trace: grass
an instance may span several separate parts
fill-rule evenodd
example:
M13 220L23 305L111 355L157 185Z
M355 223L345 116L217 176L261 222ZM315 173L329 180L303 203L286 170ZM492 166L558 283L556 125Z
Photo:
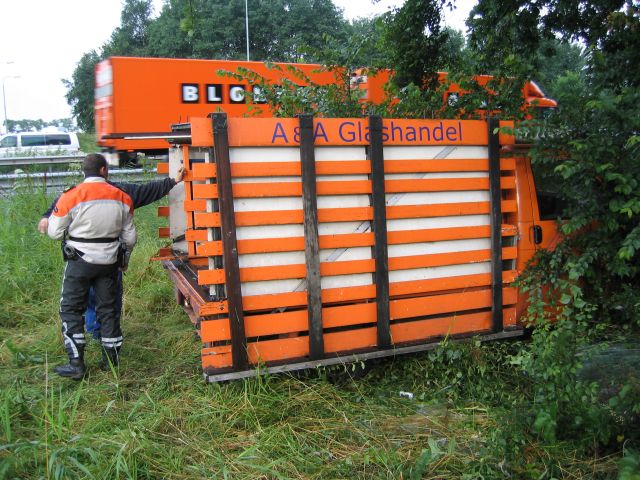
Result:
M80 151L87 153L98 152L99 148L96 143L96 134L91 132L84 132L82 133L78 133L78 138L80 145Z
M527 384L505 360L507 352L519 344L450 346L428 354L380 362L363 379L352 379L345 368L341 381L330 383L324 370L297 376L277 375L219 384L204 384L199 367L199 344L188 318L173 302L173 288L161 266L148 260L163 243L154 234L163 221L155 217L153 206L135 212L140 241L125 279L124 334L122 365L118 372L102 372L96 367L100 356L98 344L90 340L87 352L88 378L78 383L51 375L52 366L65 361L57 312L62 263L58 244L38 234L34 226L50 200L38 189L0 199L0 245L3 260L0 265L0 466L0 478L109 479L118 478L343 479L612 478L616 476L619 455L599 456L571 441L546 444L523 431L513 404ZM400 397L400 390L414 392L414 400Z

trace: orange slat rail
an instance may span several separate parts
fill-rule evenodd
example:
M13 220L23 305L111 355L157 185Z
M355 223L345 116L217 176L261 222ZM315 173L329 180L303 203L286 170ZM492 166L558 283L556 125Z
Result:
M187 229L185 232L185 239L190 242L203 241L208 241L208 230L199 230Z
M191 200L185 199L184 204L184 211L186 212L205 211L206 209L206 200Z
M389 245L480 238L490 238L490 226L482 226L460 227L398 231L389 231L387 235L387 241ZM270 238L238 240L238 254L244 254L299 251L304 250L304 237L292 237L288 238ZM319 249L327 249L357 247L374 246L374 236L372 232L365 233L324 235L319 236ZM198 255L221 255L221 241L213 241L199 244L196 248ZM517 227L513 225L502 225L502 236L511 236L517 234Z
M156 164L156 168L157 174L169 174L169 163L167 162L159 162Z
M216 168L215 163L194 163L192 166L192 180L204 180L216 177Z
M435 292L458 289L468 289L491 285L490 274L477 274L431 279L390 283L390 297L413 295L423 295ZM280 307L288 307L303 306L307 304L306 291L248 296L243 297L243 310L250 311L268 310ZM370 285L325 289L321 291L323 304L327 304L372 299L376 297L376 291L374 283ZM503 283L510 283L514 281L517 275L517 271L504 271L503 276Z
M413 173L483 171L488 171L488 159L436 159L430 160L418 159L388 160L384 162L385 172L390 174L397 173ZM238 177L301 176L300 162L244 162L242 163L233 163L231 167L232 177ZM368 160L345 160L341 161L316 161L316 175L336 175L371 174L370 164ZM192 180L203 180L216 177L215 164L193 164ZM501 170L513 170L516 166L513 158L501 159Z
M487 308L491 306L491 289L479 290L396 300L390 301L390 320L398 320ZM249 316L245 316L245 330L248 338L300 332L306 332L308 328L308 313L305 309L297 311ZM323 307L322 312L322 321L324 329L376 323L376 304L372 302L330 307ZM203 342L209 342L230 340L229 319L206 320L201 322L201 338ZM505 305L514 305L517 299L517 290L512 287L505 287L503 291Z
M454 203L423 205L391 206L387 208L387 219L423 218L466 215L489 214L489 202L464 202L462 203ZM244 226L303 224L303 210L275 210L273 211L254 211L236 212L236 226ZM373 207L353 207L349 208L326 208L318 210L319 222L323 223L349 221L358 221L371 220L373 215ZM218 213L205 213L195 212L195 223L197 227L220 227ZM511 213L516 211L517 205L515 200L502 200L502 213Z
M394 344L423 340L445 336L487 331L491 328L491 312L480 312L412 322L391 324L391 336ZM288 338L248 343L249 360L252 364L303 357L308 355L308 336ZM325 352L332 353L351 351L376 346L377 327L371 327L324 334ZM202 364L203 368L211 367L216 368L231 366L231 359L226 350L226 346L202 349ZM510 308L503 311L504 324L508 325L515 314L515 309Z
M488 178L444 178L440 179L419 179L385 180L385 189L386 193L463 191L487 190L489 186ZM262 198L285 197L297 197L302 195L302 182L242 183L233 185L233 198ZM371 194L371 180L351 180L349 181L317 181L317 195L338 195ZM214 199L218 198L217 184L192 184L193 199ZM501 188L506 189L515 188L515 177L501 177Z
M489 249L442 253L389 258L389 271L471 263L475 263L489 261L491 253ZM292 265L284 265L257 267L249 267L240 269L240 282L247 282L304 278L307 270L303 264L294 264ZM364 273L372 273L375 269L375 260L370 258L365 260L356 260L320 263L320 276L344 275ZM219 284L224 282L223 270L198 270L198 281L199 285ZM517 258L517 247L503 247L502 258L506 260Z

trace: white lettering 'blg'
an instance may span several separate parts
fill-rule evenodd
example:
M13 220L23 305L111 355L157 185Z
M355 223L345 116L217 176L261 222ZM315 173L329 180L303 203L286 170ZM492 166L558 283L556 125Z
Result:
M245 96L245 91L243 86L235 85L230 87L229 92L229 97L231 102L234 103L240 103L244 102Z
M259 86L254 86L253 89L253 103L266 103L267 101L266 95L263 91Z
M196 103L199 101L199 97L198 86L195 84L182 84L182 103Z
M222 103L222 86L219 84L207 84L206 90L207 94L207 103Z

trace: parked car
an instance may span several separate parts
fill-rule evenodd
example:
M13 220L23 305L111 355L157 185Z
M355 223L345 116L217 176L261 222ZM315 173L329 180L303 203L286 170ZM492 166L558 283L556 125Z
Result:
M64 155L69 155L77 153L80 149L78 137L76 133L57 132L53 133L37 132L30 132L26 133L14 133L5 135L0 138L0 156L6 157L13 156Z

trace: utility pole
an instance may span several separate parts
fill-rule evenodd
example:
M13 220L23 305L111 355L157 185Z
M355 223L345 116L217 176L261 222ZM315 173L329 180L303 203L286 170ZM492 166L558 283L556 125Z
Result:
M248 12L248 0L245 0L245 17L246 37L246 51L247 61L251 60L250 59L249 48L249 33Z
M8 120L7 115L6 102L5 83L6 79L15 78L20 78L20 76L12 75L8 76L6 76L2 78L2 93L3 101L4 121L4 125L7 132L8 134Z
M7 125L6 103L5 98L4 82L5 78L9 78L10 77L6 77L2 79L2 85L3 89L2 93L3 97L4 115L4 123L6 129ZM5 65L10 65L16 63L13 61L2 61L4 62L0 62L0 64ZM7 127L7 132L5 133L8 133L8 129Z

